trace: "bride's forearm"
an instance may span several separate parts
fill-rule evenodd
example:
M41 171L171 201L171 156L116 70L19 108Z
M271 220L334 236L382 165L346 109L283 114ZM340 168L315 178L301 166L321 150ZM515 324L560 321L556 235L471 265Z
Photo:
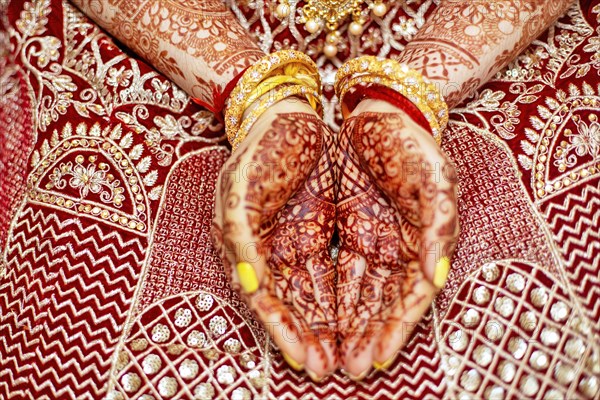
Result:
M489 79L522 51L554 21L565 12L572 0L444 0L412 41L408 44L401 56L400 61L420 71L431 80L440 84L440 88L450 107L455 106L471 92Z
M192 96L197 98L216 112L222 104L224 91L229 83L246 68L264 55L228 8L221 1L213 0L168 2L153 0L72 0L82 11L116 38L141 56L176 83Z

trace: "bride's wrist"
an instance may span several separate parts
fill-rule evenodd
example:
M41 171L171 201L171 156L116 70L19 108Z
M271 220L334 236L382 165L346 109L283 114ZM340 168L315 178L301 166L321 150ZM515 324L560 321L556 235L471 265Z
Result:
M431 126L419 108L410 100L400 93L387 87L379 85L368 85L358 90L358 96L354 95L347 96L351 100L345 104L355 110L351 115L356 115L363 112L398 113L404 115L425 130L431 133Z
M246 109L243 114L242 119L247 118L252 112L263 100L271 98L274 102L259 119L270 114L282 112L301 112L316 113L305 98L297 96L292 96L276 101L275 89L266 93L251 104Z
M364 112L371 112L394 113L404 113L404 110L394 105L387 101L383 100L366 97L360 101L354 109L351 115L357 115Z

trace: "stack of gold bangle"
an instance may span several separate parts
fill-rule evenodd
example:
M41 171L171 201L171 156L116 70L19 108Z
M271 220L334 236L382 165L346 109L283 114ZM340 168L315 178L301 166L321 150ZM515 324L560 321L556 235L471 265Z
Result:
M434 84L430 82L418 72L392 59L384 59L372 56L364 56L347 61L337 72L335 86L336 93L341 103L347 92L356 85L367 83L376 83L390 88L400 93L413 103L423 114L431 128L434 139L440 145L442 133L448 122L448 106Z
M233 90L229 98L225 113L225 126L228 139L234 151L247 135L252 126L267 109L274 104L290 96L304 96L315 111L322 115L321 98L321 82L317 67L310 57L303 53L292 50L282 50L265 56L255 64L247 69ZM244 114L250 106L254 106L245 118Z

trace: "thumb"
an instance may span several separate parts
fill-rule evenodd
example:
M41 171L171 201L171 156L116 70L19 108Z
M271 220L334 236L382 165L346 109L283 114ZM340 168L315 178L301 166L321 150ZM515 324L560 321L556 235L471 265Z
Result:
M267 266L267 256L259 238L257 226L253 221L259 217L258 213L240 207L236 207L225 211L223 214L223 242L227 259L232 263L232 286L237 290L241 289L245 294L252 294L258 290L264 277Z
M452 177L441 177L438 182L429 182L428 187L421 190L420 198L423 227L421 239L421 262L425 276L431 281L438 290L443 288L450 270L450 260L455 249L459 231L459 226L456 201L456 188L453 180L454 174L452 165L447 164Z

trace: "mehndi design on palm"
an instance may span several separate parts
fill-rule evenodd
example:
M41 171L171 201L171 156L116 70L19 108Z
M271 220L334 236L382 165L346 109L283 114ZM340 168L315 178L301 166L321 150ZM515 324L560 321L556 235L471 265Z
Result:
M340 249L337 270L338 320L341 343L340 347L342 368L353 378L360 379L374 366L384 368L405 343L416 324L429 307L438 289L433 284L433 265L440 257L451 255L458 230L453 168L431 137L405 114L367 112L347 119L340 134L338 217L337 221L340 238Z
M328 248L335 227L334 174L332 155L333 136L323 122L312 112L274 113L265 124L266 128L257 127L232 156L223 170L218 191L214 235L234 288L238 289L262 322L292 366L305 369L316 381L334 371L337 365L335 296L334 289L335 272ZM257 286L250 294L235 269L238 262L247 262L256 270ZM274 106L274 110L284 110L286 101Z

